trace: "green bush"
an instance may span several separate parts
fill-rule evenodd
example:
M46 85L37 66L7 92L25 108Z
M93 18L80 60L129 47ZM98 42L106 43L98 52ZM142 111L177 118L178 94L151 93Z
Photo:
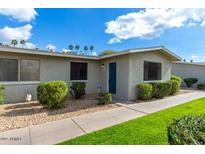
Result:
M152 84L146 83L142 83L137 85L138 98L144 100L150 99L152 97L153 93L153 88Z
M4 102L4 96L3 91L4 93L4 88L1 84L0 87L0 104L1 106Z
M67 84L63 81L50 81L52 82L41 83L37 88L37 96L40 103L47 106L49 109L54 108L55 108L63 103L68 93L68 89Z
M152 84L154 88L153 93L153 97L158 98L162 98L166 96L170 95L172 88L172 84L168 81L166 82L162 82L152 83Z
M174 75L171 75L170 81L171 80L173 80L181 82L182 80L182 78L178 76Z
M198 79L196 78L185 78L184 81L188 88L189 87L190 87L194 84L198 82Z
M72 82L71 91L71 95L75 97L77 99L78 99L85 95L85 93L86 83L84 82Z
M205 83L199 83L198 85L197 83L197 88L201 90L205 90Z
M112 103L112 94L110 93L102 93L101 95L102 97L98 99L98 105L105 105L111 103Z
M203 115L201 116L186 116L179 119L177 119L173 120L173 122L169 124L167 128L168 140L169 144L174 145L198 145L205 144L205 116Z
M174 95L178 92L179 92L180 87L181 83L180 81L172 80L168 81L172 84L172 86L171 90L170 95Z

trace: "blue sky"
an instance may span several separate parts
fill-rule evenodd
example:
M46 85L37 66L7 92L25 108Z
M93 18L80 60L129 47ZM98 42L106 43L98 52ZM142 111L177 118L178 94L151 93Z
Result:
M35 46L44 50L48 45L55 48L58 52L63 49L67 49L69 44L78 44L82 47L86 45L94 45L96 53L109 49L118 51L130 48L150 47L153 46L163 45L183 58L186 58L187 60L194 59L194 61L205 61L205 9L177 9L179 10L159 9L148 10L142 9L33 9L29 10L7 9L0 9L0 42L10 42L11 38L21 39L22 38L26 39L28 43L28 47L32 47Z

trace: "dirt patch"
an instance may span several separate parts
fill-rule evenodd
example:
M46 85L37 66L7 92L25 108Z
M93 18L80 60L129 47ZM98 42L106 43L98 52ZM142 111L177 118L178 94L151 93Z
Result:
M21 128L33 125L35 125L47 122L52 121L63 119L88 113L105 110L118 107L119 105L115 104L101 105L97 105L96 95L89 95L82 99L71 99L65 102L65 104L61 108L54 110L49 110L44 107L36 101L34 102L26 102L11 104L5 104L0 106L0 132L1 132L18 128Z

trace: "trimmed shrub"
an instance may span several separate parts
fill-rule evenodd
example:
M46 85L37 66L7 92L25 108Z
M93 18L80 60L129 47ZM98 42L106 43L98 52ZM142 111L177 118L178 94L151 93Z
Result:
M152 84L146 83L142 83L137 85L138 94L138 98L144 100L150 99L152 97L153 93L153 88Z
M170 95L174 95L178 92L179 92L180 87L181 83L180 81L172 80L168 81L172 84L172 86L171 90Z
M201 116L185 116L179 119L172 120L174 121L168 125L167 130L168 140L169 144L174 145L196 145L205 144L205 116L203 115Z
M63 103L68 93L68 89L67 84L63 81L52 81L50 82L42 83L38 86L37 91L37 96L40 103L47 106L49 109L54 108L55 108Z
M197 83L197 88L201 90L205 90L205 83L199 83L198 85Z
M39 101L39 103L45 105L43 104L47 104L47 99L48 95L47 91L46 87L47 89L47 83L40 83L37 88L37 98Z
M177 81L181 82L182 80L182 78L178 76L174 75L171 75L170 81L171 80Z
M153 97L158 98L162 98L166 96L170 95L172 88L172 84L168 81L166 82L162 82L152 83L152 84L154 88L153 93Z
M72 82L72 86L70 87L71 89L71 95L75 97L77 99L78 99L85 95L86 82L85 84L85 82Z
M185 78L184 81L188 88L189 87L190 87L194 84L198 82L198 79L196 78Z
M4 94L3 93L5 88L1 85L0 86L0 104L1 106L4 102L4 95L3 97Z
M112 103L112 94L107 92L108 93L102 93L102 97L98 99L98 103L96 104L101 105L105 105L111 103Z

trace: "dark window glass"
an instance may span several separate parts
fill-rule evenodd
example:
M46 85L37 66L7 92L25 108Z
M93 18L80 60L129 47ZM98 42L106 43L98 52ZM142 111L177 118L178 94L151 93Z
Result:
M87 63L72 62L71 63L70 78L70 80L87 80Z
M144 64L144 81L159 80L161 80L161 70L162 66L161 68L161 63L151 62L149 62L145 61Z
M18 60L16 59L6 59L0 58L0 81L18 81Z
M21 60L20 63L20 81L39 81L40 79L40 64L39 60Z

